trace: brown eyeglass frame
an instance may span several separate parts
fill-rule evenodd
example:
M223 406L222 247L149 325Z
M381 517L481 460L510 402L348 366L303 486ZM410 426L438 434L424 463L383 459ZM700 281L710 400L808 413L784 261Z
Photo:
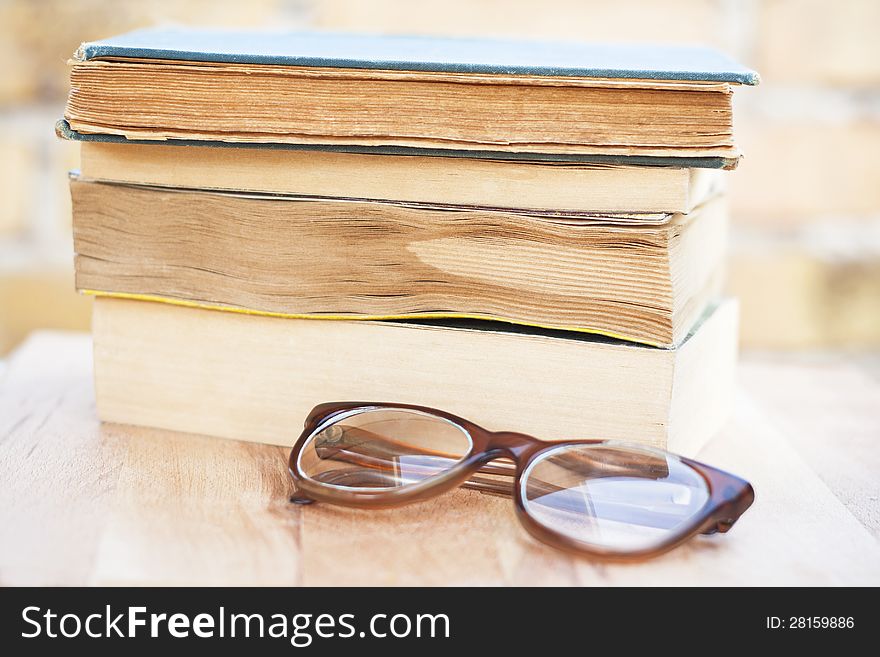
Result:
M707 484L710 497L698 513L661 543L646 549L622 552L609 550L568 537L540 524L527 512L522 499L521 477L533 461L547 451L564 446L607 444L615 446L645 449L643 445L601 440L545 441L523 433L507 431L489 431L465 419L437 409L409 404L362 402L331 402L318 405L309 413L302 433L292 448L289 459L289 470L297 490L291 501L298 503L324 502L349 507L371 509L395 507L435 497L457 487L475 489L486 493L512 496L519 521L533 537L551 546L573 552L611 560L629 560L653 557L669 551L698 534L726 533L754 501L754 490L747 481L715 468L684 457L675 457L700 475ZM410 410L448 420L466 431L471 441L470 452L446 471L419 482L397 488L351 489L317 482L298 471L300 453L319 426L331 420L333 416L358 409L369 410ZM514 476L512 486L499 483L498 479L480 478L479 474ZM504 458L513 460L513 468L489 463Z

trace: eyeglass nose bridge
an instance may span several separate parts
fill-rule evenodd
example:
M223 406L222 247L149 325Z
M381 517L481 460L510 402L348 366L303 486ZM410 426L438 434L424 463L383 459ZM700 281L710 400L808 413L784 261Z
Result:
M487 440L486 451L493 454L493 458L506 457L517 463L521 462L525 455L532 451L542 443L536 438L527 434L509 431L490 432Z

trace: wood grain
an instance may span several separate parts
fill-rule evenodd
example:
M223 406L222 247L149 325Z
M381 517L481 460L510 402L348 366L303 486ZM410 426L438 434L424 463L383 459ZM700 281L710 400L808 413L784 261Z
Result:
M834 490L841 501L876 537L880 538L880 384L864 370L863 363L854 364L826 355L805 359L780 356L751 359L743 370L742 383L755 394L766 400L767 419L781 431L826 484Z
M869 401L880 389L878 381L856 376L835 362L823 364L821 372L787 394L781 383L794 377L798 367L751 360L742 368L744 381L734 422L700 455L704 460L750 478L758 492L755 504L728 535L701 538L665 557L635 565L602 564L562 554L533 541L517 525L509 500L461 490L422 504L384 512L361 512L320 505L301 507L290 504L283 449L117 425L101 426L94 415L88 336L45 332L31 338L0 372L0 574L1 584L246 584L542 585L767 584L771 585L880 584L880 544L865 525L873 517L859 511L877 503L863 490L833 473L860 472L859 460L877 458L877 443L849 450L843 441L832 465L813 458L797 439L810 417L797 399L827 399L822 411L836 421L812 425L813 438L834 441L839 426L859 426L866 435L875 435L878 419ZM845 505L840 497L862 495L862 505ZM752 390L758 386L776 391L771 395ZM848 404L848 393L862 401Z
M219 581L232 585L294 585L300 582L300 557L298 548L299 512L288 500L293 491L285 466L286 451L177 433L160 434L141 428L106 425L101 429L102 440L114 446L120 474L99 545L90 581L99 584L188 584L211 585Z
M95 413L91 374L91 351L87 337L80 334L53 333L31 337L11 356L0 385L0 584L5 585L40 585L86 583L94 569L98 544L105 527L120 468L113 446L105 443Z

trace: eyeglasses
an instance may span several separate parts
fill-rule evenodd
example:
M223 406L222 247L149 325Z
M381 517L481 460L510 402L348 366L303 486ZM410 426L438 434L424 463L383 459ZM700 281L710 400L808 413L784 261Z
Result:
M605 558L624 559L657 556L696 535L726 532L755 500L750 483L710 466L652 448L613 441L591 440L549 442L516 432L490 432L466 420L438 410L413 405L351 402L322 404L314 408L305 422L305 429L290 453L289 468L298 490L292 501L303 503L317 501L359 508L384 508L418 501L461 487L512 497L521 523L534 537L553 546Z

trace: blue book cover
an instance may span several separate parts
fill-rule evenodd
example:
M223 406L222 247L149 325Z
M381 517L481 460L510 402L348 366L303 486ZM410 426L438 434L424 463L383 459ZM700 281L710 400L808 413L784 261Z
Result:
M714 81L753 85L759 82L758 74L715 50L699 46L598 44L510 40L390 36L304 32L226 31L184 28L149 28L98 41L82 44L75 57L81 60L110 57L322 67L444 72L659 80Z

